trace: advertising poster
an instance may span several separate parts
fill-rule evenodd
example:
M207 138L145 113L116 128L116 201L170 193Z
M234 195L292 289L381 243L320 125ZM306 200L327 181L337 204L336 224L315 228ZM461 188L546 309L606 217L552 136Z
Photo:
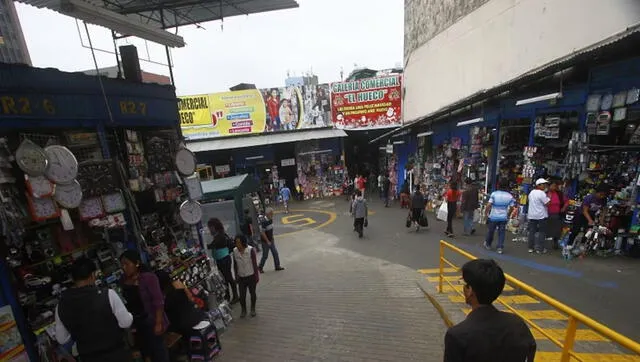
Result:
M331 117L330 88L329 84L322 84L318 85L306 85L301 87L301 91L303 102L303 117L302 122L298 128L314 128L331 127L333 124Z
M181 127L184 137L188 139L207 138L207 132L211 132L212 126L212 121L211 112L209 106L209 95L199 95L179 97L178 105Z
M181 126L184 137L189 140L260 133L265 130L265 105L260 91L255 89L234 91L210 94L206 96L206 102L203 96L180 97L180 108ZM205 114L205 104L209 108Z
M299 88L295 87L287 87L285 88L270 88L262 90L262 96L264 100L266 115L266 122L264 131L269 132L291 130L297 129L301 123L302 117L302 112L301 96Z
M336 128L359 130L378 128L396 127L402 125L401 110L401 104L402 80L401 75L391 75L345 82L331 83L332 120Z

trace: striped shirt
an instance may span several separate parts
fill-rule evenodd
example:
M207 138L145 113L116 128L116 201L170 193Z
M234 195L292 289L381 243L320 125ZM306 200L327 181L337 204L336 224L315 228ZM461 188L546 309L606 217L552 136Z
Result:
M508 221L508 208L515 205L515 198L508 192L499 190L492 193L489 198L489 204L492 205L489 217L489 221Z

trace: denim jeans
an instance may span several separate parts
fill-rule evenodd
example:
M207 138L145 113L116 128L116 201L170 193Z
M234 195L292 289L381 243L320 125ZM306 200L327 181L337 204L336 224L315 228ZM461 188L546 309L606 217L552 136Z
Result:
M537 251L541 251L545 249L544 245L546 236L546 230L547 218L539 220L528 220L528 248L533 249Z
M473 223L474 211L463 211L463 215L464 231L465 234L470 234L474 228Z
M496 228L498 231L498 238L497 249L503 249L505 240L506 230L507 221L488 221L486 239L486 243L489 247L492 244Z
M262 252L262 256L259 264L259 268L262 270L267 260L269 255L270 250L273 255L273 256L275 268L279 268L280 266L280 261L278 251L275 245L275 241L271 241L269 245L263 241L262 246L263 250Z

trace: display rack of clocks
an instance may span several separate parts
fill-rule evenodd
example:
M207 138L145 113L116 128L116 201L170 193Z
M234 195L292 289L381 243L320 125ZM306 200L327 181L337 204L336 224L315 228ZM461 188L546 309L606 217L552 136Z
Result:
M176 152L175 159L175 164L178 171L182 176L189 176L193 175L196 170L197 165L195 155L191 151L186 148L181 148Z
M199 178L196 173L196 175L184 179L184 184L189 196L189 199L194 200L199 200L202 198L203 194L202 186Z
M37 198L27 195L27 199L30 213L33 220L38 222L59 217L61 212L52 198Z
M42 176L30 176L25 174L25 181L27 189L32 196L36 198L50 197L54 192L54 186L46 177Z
M56 185L55 189L54 198L57 203L63 207L67 209L71 209L79 207L82 202L83 195L82 188L80 184L76 179L72 183L66 184L62 184Z
M113 193L102 196L102 202L104 209L107 213L114 213L124 211L126 208L126 203L123 195L121 191L118 191Z
M68 184L73 182L76 178L78 174L78 163L76 158L72 152L66 147L59 145L52 145L46 147L44 150L49 161L49 164L46 170L45 174L47 178L57 184Z
M182 203L179 208L179 213L182 220L186 223L190 225L194 225L201 221L203 214L202 207L200 203L196 201L192 200L187 200Z
M49 165L49 161L45 152L46 151L33 142L25 138L21 143L16 151L15 158L18 166L23 172L31 176L40 176L44 175Z
M88 220L103 217L105 213L102 203L101 197L92 197L82 201L79 207L79 211L81 220Z

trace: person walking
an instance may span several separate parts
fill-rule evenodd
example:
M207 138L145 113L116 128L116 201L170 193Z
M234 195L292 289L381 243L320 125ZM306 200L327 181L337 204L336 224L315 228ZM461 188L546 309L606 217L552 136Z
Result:
M260 252L260 248L259 244L255 243L253 238L255 234L253 226L254 220L249 209L244 209L244 217L243 221L241 225L241 231L248 241L249 245L253 246L257 252Z
M225 232L222 222L217 218L210 218L207 225L213 238L212 242L207 247L211 250L217 266L225 281L226 287L226 299L232 304L238 303L238 294L236 284L232 274L232 259L230 254L233 247L233 242Z
M535 189L530 192L528 196L528 252L531 253L535 252L539 254L543 254L547 252L545 245L545 241L547 229L548 207L550 200L545 191L549 183L545 178L538 178L535 183Z
M357 180L357 189L362 193L360 194L364 196L366 189L366 179L364 176L360 175Z
M280 190L280 196L284 205L285 213L289 214L289 202L291 198L291 191L285 184Z
M415 190L411 198L410 207L411 220L413 221L415 228L416 232L418 232L420 228L420 220L424 215L425 208L426 204L426 200L420 189L420 185L415 185Z
M536 354L536 342L527 324L518 316L512 313L500 311L494 307L493 303L503 291L505 284L505 275L499 265L494 260L478 259L465 263L462 267L462 276L463 292L465 299L465 303L471 307L471 311L463 321L447 330L444 340L445 347L444 354L444 362L533 362Z
M260 273L264 273L264 267L269 255L269 250L273 255L274 263L276 271L281 271L285 269L280 263L279 254L274 241L273 218L274 212L272 208L266 208L264 217L261 217L260 224L262 247L263 251L259 266Z
M363 231L365 226L367 222L368 212L368 208L366 200L363 196L361 190L357 190L352 209L352 214L354 218L354 229L358 234L361 239L363 236Z
M457 212L457 203L460 197L460 192L459 192L457 183L455 181L451 181L448 188L444 194L444 199L447 204L447 227L445 233L447 236L452 238L455 237L452 224Z
M516 205L515 200L511 193L508 192L508 179L501 179L498 186L498 190L491 193L486 210L486 214L488 222L487 229L487 233L484 245L484 247L490 251L496 229L498 230L498 237L497 252L502 255L504 248L504 243L506 235L506 227L508 219L513 207Z
M164 296L161 290L158 277L147 266L142 263L139 253L134 250L127 250L119 257L124 274L121 283L121 287L129 310L133 316L133 325L136 331L136 340L140 347L141 352L146 361L157 362L169 362L169 354L164 342L164 335L168 326L168 320L164 308Z
M380 199L384 199L383 190L383 185L385 177L384 177L382 173L380 173L377 177L377 184L378 190L380 194Z
M60 301L55 310L55 336L59 344L63 345L75 340L80 359L84 362L110 362L131 361L131 354L124 343L125 329L132 325L133 317L115 291L111 289L100 290L96 285L96 264L86 257L80 257L74 261L71 267L71 275L74 283L73 287L63 292Z
M479 206L478 189L473 180L469 178L467 178L465 183L466 185L464 192L462 193L461 204L461 210L463 214L464 230L463 234L468 236L469 235L473 235L475 233L474 222L474 215Z
M553 249L559 249L559 239L561 238L564 221L564 214L569 206L569 201L568 199L561 190L562 181L557 179L550 183L547 195L550 200L548 207L548 215L547 236L552 238Z
M257 262L257 255L255 249L249 245L246 238L242 235L238 235L235 239L235 243L236 247L233 252L235 274L238 280L240 296L241 313L240 318L246 317L247 311L246 298L247 290L249 291L251 302L251 317L256 317L256 305L257 299L256 288L259 281L259 268Z
M390 196L390 192L391 182L387 174L385 177L383 183L383 195L385 208L389 206Z

